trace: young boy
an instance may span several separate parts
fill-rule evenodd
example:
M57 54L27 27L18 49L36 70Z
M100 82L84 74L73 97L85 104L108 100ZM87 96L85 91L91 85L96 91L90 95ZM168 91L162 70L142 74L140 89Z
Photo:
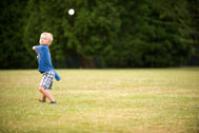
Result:
M43 74L42 79L40 83L39 90L42 95L42 98L38 100L41 102L46 102L46 98L48 98L51 104L55 104L56 102L55 98L53 96L50 91L52 87L53 81L54 76L56 80L59 81L61 79L59 75L56 72L53 67L51 59L51 55L49 49L49 47L52 43L53 39L53 35L51 33L47 32L43 32L40 37L39 43L41 44L36 46L35 47L34 45L32 49L36 51L37 55L38 62L38 66L39 72Z

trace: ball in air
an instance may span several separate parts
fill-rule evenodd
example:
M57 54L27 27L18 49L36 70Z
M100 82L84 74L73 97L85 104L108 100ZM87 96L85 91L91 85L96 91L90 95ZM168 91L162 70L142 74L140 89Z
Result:
M68 14L70 15L74 15L75 14L75 10L72 8L68 10Z

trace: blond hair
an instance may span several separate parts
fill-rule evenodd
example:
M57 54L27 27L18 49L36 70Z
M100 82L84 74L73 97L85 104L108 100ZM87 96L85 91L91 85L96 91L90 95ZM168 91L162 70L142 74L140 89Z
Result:
M43 39L48 39L49 40L49 44L51 44L53 40L53 36L52 33L48 32L42 32L40 36L40 41Z

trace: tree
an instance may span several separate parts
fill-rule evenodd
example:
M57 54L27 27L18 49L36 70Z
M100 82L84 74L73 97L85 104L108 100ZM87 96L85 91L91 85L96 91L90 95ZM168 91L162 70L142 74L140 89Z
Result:
M197 12L197 0L193 0L189 1L185 0L168 1L164 0L159 1L137 0L125 0L127 1L115 0L110 1L102 0L55 0L48 0L48 2L45 0L27 0L29 1L18 0L14 1L8 0L2 2L0 23L0 27L3 32L0 36L1 40L0 63L0 68L31 68L36 67L36 59L35 54L31 49L33 45L37 45L41 32L45 31L52 32L54 36L54 41L51 49L53 61L55 66L64 68L97 67L162 67L186 65L191 57L199 57L197 54L198 34L197 29L198 25ZM68 16L68 10L73 7L76 11L74 16Z
M0 33L1 31L0 38L1 41L0 46L0 68L21 68L26 66L27 67L28 55L27 51L25 49L22 41L22 37L23 29L22 30L23 24L23 13L22 11L25 6L26 6L26 2L25 1L15 0L16 1L9 0L5 0L7 1L1 1L0 16Z

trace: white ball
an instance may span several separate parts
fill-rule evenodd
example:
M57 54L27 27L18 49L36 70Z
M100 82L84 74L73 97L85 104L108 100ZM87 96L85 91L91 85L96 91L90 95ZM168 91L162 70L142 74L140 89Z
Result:
M75 14L75 10L72 8L68 10L68 14L70 15L74 15Z

